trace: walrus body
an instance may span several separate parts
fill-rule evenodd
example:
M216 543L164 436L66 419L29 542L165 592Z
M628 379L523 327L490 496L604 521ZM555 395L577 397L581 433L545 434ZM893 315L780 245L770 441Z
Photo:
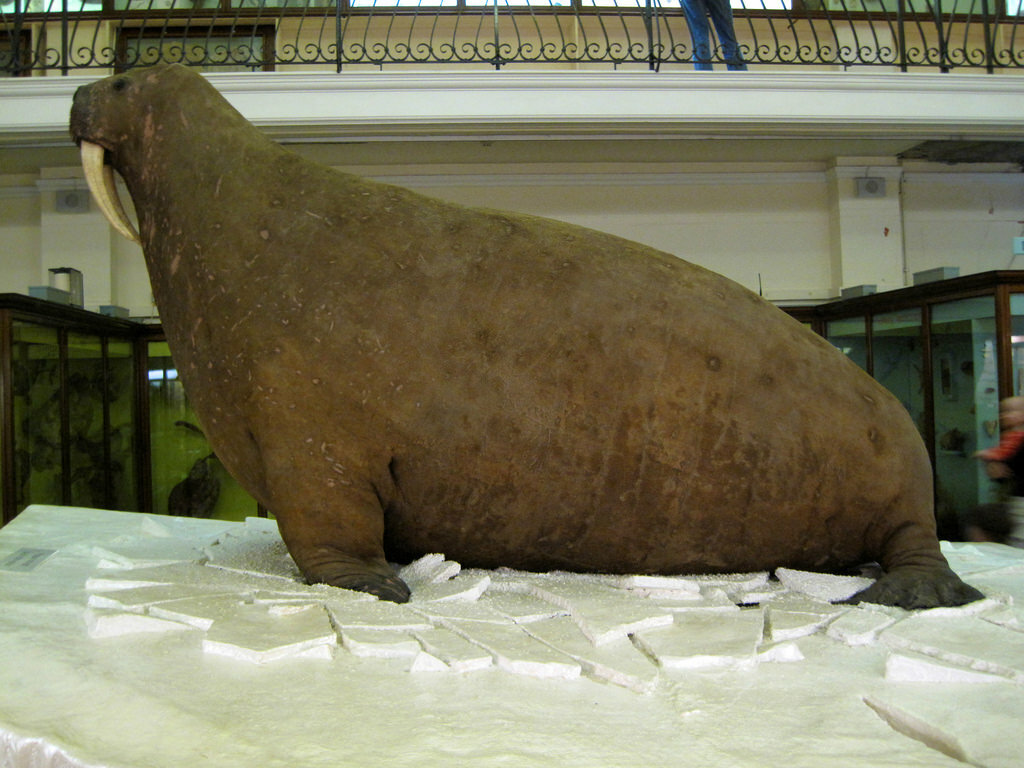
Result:
M437 550L470 566L660 573L718 572L789 567L831 570L877 559L887 572L861 599L912 606L964 603L980 596L948 570L935 537L929 460L921 439L901 404L829 344L741 286L680 259L606 234L529 216L468 209L310 164L263 137L199 76L177 65L108 78L78 91L72 113L72 134L83 144L100 145L126 182L138 213L140 237L166 334L189 398L220 461L277 518L284 541L307 578L403 601L409 593L387 564Z

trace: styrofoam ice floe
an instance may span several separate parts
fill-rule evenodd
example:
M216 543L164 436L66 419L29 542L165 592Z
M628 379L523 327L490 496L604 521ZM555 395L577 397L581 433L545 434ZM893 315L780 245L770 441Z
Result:
M597 582L562 577L528 581L529 592L536 597L549 602L566 610L586 637L597 647L644 629L671 625L673 621L673 612L652 602L623 595L621 591Z
M1024 568L1024 549L986 542L954 542L940 541L942 551L950 565L962 578L968 579L976 574L1006 572Z
M265 577L273 577L294 582L302 582L302 576L290 555L276 528L257 518L248 518L240 531L229 531L203 549L210 566Z
M963 667L978 664L963 649L932 647L914 632L892 632L893 623L905 613L875 606L850 607L830 604L863 588L870 580L780 569L772 582L766 572L704 576L662 577L468 570L438 553L421 558L400 571L413 587L413 601L405 606L382 602L364 593L299 583L274 527L266 521L258 521L208 547L217 567L193 562L117 571L90 578L91 632L96 637L194 628L205 632L204 651L260 663L309 654L329 657L338 641L354 656L410 659L412 671L463 672L495 666L515 674L572 679L582 674L642 693L656 685L658 669L747 668L761 661L797 661L803 657L794 639L825 630L833 639L851 646L876 643L880 633L891 632L886 642L905 656L921 648L935 659L945 652ZM1016 622L1011 597L961 610L978 614L977 621L998 632L1012 631L996 624ZM1015 660L985 659L1004 679L1018 674L1020 666ZM741 610L737 603L763 602L765 608ZM944 614L931 611L933 621Z
M1009 630L1019 632L1024 632L1024 606L1017 604L1005 605L987 612L983 615L979 617L988 622Z
M707 599L723 595L727 601L734 604L743 603L755 603L774 595L779 588L777 584L770 582L770 574L765 570L756 572L700 575L692 577L699 585L703 596Z
M176 552L163 540L140 539L136 542L127 543L117 546L112 544L105 547L93 546L89 548L89 554L98 559L97 569L131 570L184 562L194 562L203 559L203 552L186 542L180 542Z
M322 606L312 605L284 615L271 613L267 606L240 604L229 618L214 621L203 641L204 652L256 663L260 663L295 657L330 659L338 636Z
M123 569L106 571L88 578L85 584L86 590L93 593L105 591L164 585L188 586L198 593L215 590L253 591L268 588L270 584L275 588L281 588L284 583L277 580L269 581L260 574L249 574L205 566L199 563L188 563L183 562L138 569ZM302 589L303 585L293 584L288 586Z
M496 666L512 674L541 678L576 679L582 674L580 664L570 656L539 642L518 625L500 626L477 622L469 624L457 621L446 622L446 627L490 653Z
M191 626L204 632L210 629L216 621L228 622L232 620L239 608L244 602L240 595L232 594L214 594L189 597L148 606L148 616L174 621Z
M773 642L792 640L816 633L849 608L836 605L800 594L788 593L769 602L765 607L766 636Z
M768 642L758 647L757 654L757 659L759 663L790 663L803 661L805 657L798 644L792 641L783 641L781 642Z
M151 613L153 608L158 605L194 598L195 592L191 587L171 584L142 587L131 589L97 592L90 595L87 601L88 607L119 610L134 613ZM240 598L236 593L223 591L210 591L209 596L229 595L234 602L239 602Z
M499 614L503 618L518 624L526 624L542 620L569 615L567 610L529 594L510 591L497 591L491 587L482 597L480 605L485 606Z
M684 600L700 598L700 585L696 578L681 576L638 575L612 575L603 578L604 583L620 589L627 590L633 595L643 597L658 597L666 599Z
M140 533L157 538L174 538L175 534L168 525L165 525L163 521L158 521L151 517L146 516L142 518L139 527Z
M307 603L316 602L325 604L332 603L375 602L377 597L366 593L329 587L322 585L314 585L308 586L298 585L293 589L286 588L276 589L259 588L248 593L245 601L260 604L276 605L291 603ZM269 585L259 585L265 587Z
M856 576L846 576L796 570L785 568L779 568L774 572L777 579L788 589L827 602L835 602L845 600L874 583L872 579Z
M414 657L409 669L410 673L437 672L448 672L451 668L444 661L422 650Z
M634 636L634 643L664 669L695 669L721 667L751 668L757 665L759 648L764 634L764 612L760 609L749 609L730 615L726 621L713 614L689 613L680 615L672 626L638 632Z
M902 615L897 613L898 609L886 610L882 607L865 604L846 611L829 623L826 632L828 636L849 646L862 646L876 643L881 632L901 619Z
M403 631L363 628L342 628L340 632L341 642L344 648L355 656L373 658L415 658L421 651L421 645L413 635Z
M690 600L682 601L651 597L652 602L675 613L696 612L709 612L726 613L738 610L737 599L733 598L723 587L711 585L702 585L699 600Z
M985 594L989 600L1002 604L1002 606L1012 608L1024 608L1024 569L1015 569L1002 570L983 573L970 577L969 583L977 588ZM985 607L987 609L992 604L988 603Z
M101 639L142 634L157 634L193 630L189 625L140 614L88 608L84 615L88 634L90 638Z
M1024 711L1024 687L1008 684L986 685L951 683L903 683L890 685L863 698L865 703L893 729L967 765L989 768L1018 768L1021 764L1020 713Z
M652 661L637 649L629 638L625 637L597 646L584 637L576 623L568 617L558 617L530 623L522 627L528 635L576 661L587 677L607 682L641 693L648 693L655 688L659 677L658 672Z
M506 625L511 623L511 619L498 611L487 601L440 601L420 603L409 603L409 608L418 615L435 626L441 624L446 620L458 620L468 622L485 622L493 624Z
M95 558L99 569L135 569L180 562L189 562L201 560L203 556L201 543L191 538L179 538L167 527L155 521L143 519L135 532L122 534L100 544L83 541L66 546L61 550L65 554L79 555Z
M929 611L905 617L880 634L881 643L894 650L916 652L956 666L999 675L1018 683L1024 683L1024 642L1019 633L1003 628L974 616L929 615Z
M271 616L285 616L298 613L311 608L321 609L326 606L321 602L308 595L304 600L274 593L262 592L256 596L234 593L214 593L195 595L171 601L163 601L149 605L146 610L148 615L188 624L204 631L209 629L215 621L230 622L239 610L249 610L240 607L248 605L260 606Z
M362 602L328 603L326 607L333 623L341 629L377 629L404 632L408 631L430 629L433 625L431 621L415 610L410 605L376 601Z
M478 600L486 590L490 583L490 577L485 574L475 574L459 577L455 577L447 581L426 583L421 585L412 592L411 602L417 604L435 602L470 602Z
M458 562L446 560L444 555L439 553L433 553L424 556L399 569L398 574L409 587L411 591L415 592L417 588L431 584L440 584L456 577L461 572L461 566Z
M886 659L885 672L885 679L889 682L961 683L1006 683L1007 679L1003 676L982 672L944 663L933 658L912 653L890 653Z
M746 592L764 587L769 582L770 574L766 571L756 571L752 572L711 574L701 574L689 577L695 581L702 587L713 586L723 588L731 592Z
M430 629L413 631L412 635L416 638L425 653L444 664L444 668L431 664L427 664L425 660L420 660L419 669L427 671L440 671L449 670L457 672L471 672L492 667L494 658L491 653L452 630L440 627ZM414 671L418 668L414 664Z

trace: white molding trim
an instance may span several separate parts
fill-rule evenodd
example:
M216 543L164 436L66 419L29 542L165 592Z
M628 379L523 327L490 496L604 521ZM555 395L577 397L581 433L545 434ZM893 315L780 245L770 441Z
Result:
M89 190L88 185L84 178L76 176L67 178L41 178L36 181L36 186L41 193L50 192L56 192L62 190Z
M40 197L42 193L38 186L34 185L21 185L17 186L0 186L0 199L12 199Z
M251 121L280 139L361 140L508 137L745 137L810 137L1019 138L1024 132L1024 76L1008 75L916 73L630 72L517 73L509 70L497 72L307 73L218 73L207 78ZM75 89L97 77L75 76L0 80L0 143L67 145L67 116Z
M367 173L362 175L380 182L402 186L424 188L465 187L540 187L563 186L573 187L590 186L598 187L699 186L808 184L825 184L825 172L784 172L770 173L762 172L698 173L670 172L661 174L645 172L631 173L627 165L620 173L537 173L531 174L509 173L436 173L392 175Z
M1010 172L1005 171L984 173L980 172L923 172L905 169L902 176L904 184L908 183L917 184L935 184L945 186L952 186L975 183L988 185L1001 184L1024 187L1024 173L1020 169Z

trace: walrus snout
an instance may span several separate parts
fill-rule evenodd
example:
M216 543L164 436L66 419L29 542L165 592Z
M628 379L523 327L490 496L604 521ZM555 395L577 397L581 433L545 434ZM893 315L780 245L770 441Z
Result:
M73 95L69 123L72 139L80 146L82 141L90 141L100 144L109 150L114 149L114 141L105 136L116 136L113 125L96 118L99 114L109 112L107 103L131 90L131 81L129 77L122 75L109 78L80 86Z
M77 146L81 146L81 141L83 140L87 125L86 114L90 85L79 86L73 95L69 126L71 137Z

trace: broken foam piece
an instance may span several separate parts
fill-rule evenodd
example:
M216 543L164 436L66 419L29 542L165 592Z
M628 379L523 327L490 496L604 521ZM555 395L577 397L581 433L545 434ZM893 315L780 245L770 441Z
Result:
M560 652L568 655L581 665L582 670L589 677L617 685L641 693L648 693L654 689L658 680L658 670L645 655L638 650L627 637L595 647L580 631L573 620L567 616L529 623L523 628L531 636Z
M921 656L894 653L887 657L885 669L885 679L890 682L962 683L982 683L1005 682L1007 678L941 663L936 660Z
M271 615L266 606L254 605L240 605L229 619L216 620L207 632L202 646L205 652L234 658L254 663L264 663L303 654L319 646L333 646L337 644L337 636L323 608L317 605L315 609L282 616ZM320 650L317 657L324 658L330 656Z
M776 576L783 585L789 589L826 602L837 602L845 600L873 584L874 580L861 577L836 575L782 568L778 568L775 572Z
M731 616L725 621L713 614L681 614L674 626L636 633L634 640L641 649L665 669L693 669L717 667L752 668L758 664L757 651L763 637L764 615L760 609L748 609Z
M498 667L513 674L542 678L576 679L581 673L580 665L569 656L538 642L519 627L499 627L484 623L474 623L470 626L453 621L446 626L490 653Z
M461 635L449 629L443 628L435 628L412 632L426 653L441 660L451 670L457 672L469 672L487 668L493 665L492 655L478 645L470 642Z
M673 621L673 612L655 603L622 595L621 591L598 583L553 578L550 583L530 585L532 594L567 610L582 632L596 647L627 636L638 631L671 625Z
M189 625L134 613L115 612L93 609L87 609L84 614L89 636L95 639L99 639L139 634L149 634L184 631L194 629Z
M421 651L421 646L413 636L404 632L399 632L383 629L353 628L343 628L340 634L343 647L355 656L375 658L415 658Z
M434 553L426 555L399 569L397 574L409 587L412 592L429 584L440 584L453 578L461 572L461 565L457 562L445 560L444 554Z

